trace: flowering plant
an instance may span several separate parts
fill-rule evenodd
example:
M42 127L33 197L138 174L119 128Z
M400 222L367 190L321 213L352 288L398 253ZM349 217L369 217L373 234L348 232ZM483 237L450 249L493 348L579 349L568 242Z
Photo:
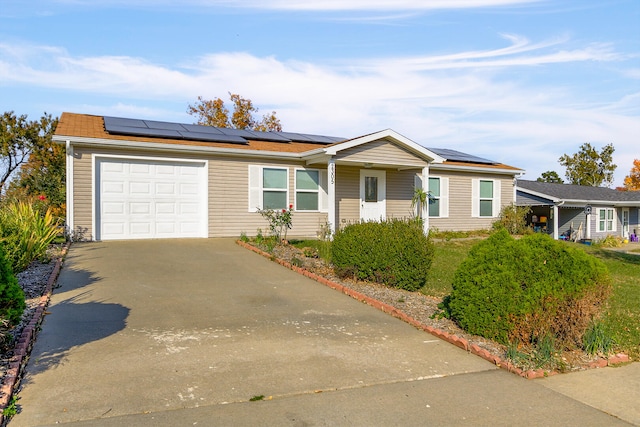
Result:
M289 209L274 210L272 209L258 209L258 211L269 223L270 234L275 237L279 243L286 239L287 230L292 228L292 213L293 205L289 205Z

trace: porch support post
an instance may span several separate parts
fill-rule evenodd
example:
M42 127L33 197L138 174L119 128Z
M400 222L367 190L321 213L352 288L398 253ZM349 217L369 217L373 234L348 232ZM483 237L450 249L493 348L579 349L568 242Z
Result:
M555 203L552 208L553 218L553 239L557 240L559 236L558 231L558 207Z
M428 235L429 229L429 218L428 199L426 205L421 205L420 208L422 212L423 228L425 235ZM429 178L428 180L429 172L429 167L425 166L422 170L422 180L421 178L422 186L422 190L428 194L429 188Z
M335 194L336 172L335 158L330 158L328 162L327 178L328 184L327 192L328 194L328 221L330 229L332 236L335 232L337 227L336 226L336 198Z

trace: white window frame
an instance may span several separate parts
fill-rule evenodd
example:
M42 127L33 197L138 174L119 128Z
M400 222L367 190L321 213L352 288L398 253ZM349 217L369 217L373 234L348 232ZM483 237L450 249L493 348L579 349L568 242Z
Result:
M616 232L616 224L617 223L616 216L616 208L597 208L598 228L598 232ZM605 211L605 218L601 220L601 213Z
M294 210L302 212L328 212L328 194L327 190L328 186L327 177L327 172L326 170L311 168L294 168ZM303 189L299 189L297 183L297 175L298 171L313 171L318 173L318 188L315 190ZM317 193L318 199L318 209L316 210L298 209L297 202L297 194L300 193Z
M440 195L436 196L429 194L429 199L434 199L439 201L439 215L435 216L429 214L429 218L447 218L449 215L449 205L448 201L449 197L449 178L440 176L428 176L428 179L439 179L439 190ZM431 188L428 184L426 188ZM427 213L429 213L429 210L427 206Z
M485 219L490 218L495 218L499 217L501 206L501 180L497 179L483 178L472 179L472 218L481 218ZM488 181L493 183L493 197L490 199L480 197L480 181ZM492 200L492 216L480 216L480 200Z
M263 183L263 173L264 169L284 170L287 176L287 184L285 189L281 190L286 193L286 206L283 208L288 208L290 203L290 180L289 169L288 167L264 165L249 165L248 169L249 181L248 212L257 212L258 210L263 208L264 191L274 191L274 188L264 188Z

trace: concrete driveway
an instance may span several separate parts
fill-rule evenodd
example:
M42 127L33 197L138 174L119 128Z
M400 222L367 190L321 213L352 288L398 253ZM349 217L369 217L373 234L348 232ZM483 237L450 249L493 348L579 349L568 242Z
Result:
M141 241L74 244L69 252L44 323L31 356L18 401L21 412L10 423L11 427L63 424L102 426L212 425L519 425L615 425L619 420L547 388L504 372L483 360L385 314L282 267L225 239L199 239L195 240ZM264 396L264 401L249 401L256 396Z

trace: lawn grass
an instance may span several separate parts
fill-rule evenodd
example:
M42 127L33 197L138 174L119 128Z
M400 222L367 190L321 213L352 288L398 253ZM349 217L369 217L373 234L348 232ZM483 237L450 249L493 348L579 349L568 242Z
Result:
M463 239L446 241L438 240L434 240L434 245L435 249L433 262L429 273L426 285L419 291L424 294L432 296L441 297L449 294L452 290L451 286L455 272L460 264L467 256L471 248L482 239Z
M640 256L602 249L585 247L585 250L602 260L608 267L613 285L613 292L603 319L605 329L615 341L615 348L626 353L635 360L640 360Z

